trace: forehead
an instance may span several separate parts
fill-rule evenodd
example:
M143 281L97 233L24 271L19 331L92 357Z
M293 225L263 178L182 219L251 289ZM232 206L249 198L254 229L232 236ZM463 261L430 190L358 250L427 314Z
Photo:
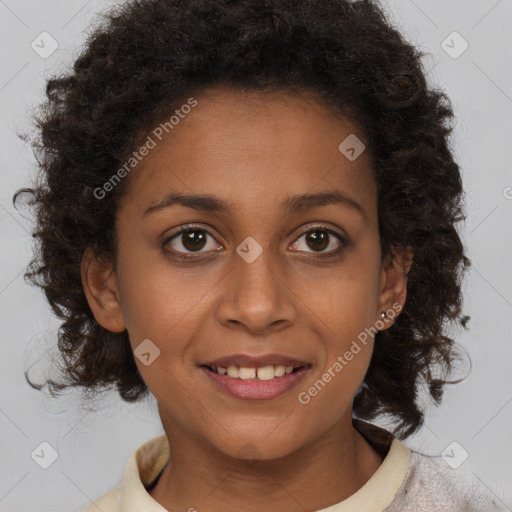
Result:
M369 155L364 151L353 161L340 148L340 144L355 137L364 144L364 135L356 124L348 119L337 117L313 94L303 93L292 96L286 93L245 92L220 88L210 90L195 98L197 105L187 113L180 116L179 122L159 138L150 132L154 146L132 172L126 196L130 205L142 214L150 206L158 203L166 193L177 192L185 194L212 195L223 199L232 206L231 215L237 209L260 210L271 205L280 205L285 197L301 194L336 189L372 210L376 201L376 189Z

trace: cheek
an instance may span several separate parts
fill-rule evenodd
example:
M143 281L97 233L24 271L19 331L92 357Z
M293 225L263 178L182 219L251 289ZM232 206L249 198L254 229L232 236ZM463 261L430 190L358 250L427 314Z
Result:
M187 326L195 325L196 318L201 315L206 304L208 291L214 288L216 283L215 274L200 268L194 270L181 268L168 262L157 250L143 253L135 250L130 252L130 256L120 261L118 267L122 310L130 337L135 341L150 338L163 345L173 346L170 341L176 338L178 331L183 336Z
M369 365L373 348L373 338L375 333L376 311L379 293L380 264L378 246L369 241L368 246L361 245L361 249L343 265L331 273L328 279L317 280L318 286L310 288L309 309L314 312L313 318L320 337L323 341L323 353L319 361L320 366L319 373L320 380L315 388L306 391L311 400L319 412L327 413L326 408L332 409L332 403L341 403L354 396L363 380ZM316 392L320 399L312 399Z
M354 397L363 381L369 366L373 350L374 322L374 308L371 301L373 288L361 286L361 282L357 281L358 286L340 287L348 281L340 279L339 283L333 283L329 296L331 300L316 301L317 315L316 328L324 344L318 351L318 368L314 379L299 390L298 402L304 406L308 418L320 429L326 424L334 424L351 405Z
M340 351L348 343L366 329L374 325L375 321L380 288L380 262L376 256L376 249L360 250L338 268L318 276L317 279L310 279L308 285L309 292L308 305L313 312L319 326L323 326L325 333L325 339L329 341L329 345L336 346ZM373 254L372 258L368 258L365 254Z

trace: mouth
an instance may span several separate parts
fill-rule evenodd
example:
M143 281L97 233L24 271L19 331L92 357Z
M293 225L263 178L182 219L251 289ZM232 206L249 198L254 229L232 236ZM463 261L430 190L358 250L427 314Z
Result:
M205 367L217 374L235 379L249 380L256 379L263 381L271 380L275 378L280 378L298 371L299 369L312 366L308 362L288 356L277 354L251 355L244 354L235 354L204 362L200 366Z
M257 367L230 365L226 367L206 365L201 365L199 366L207 369L212 372L222 376L226 376L233 379L268 381L298 372L302 369L309 368L311 364L301 364L296 366L292 365L288 366L282 365L268 365Z
M270 354L266 356L252 357L243 355L233 356L212 361L199 365L199 369L208 377L210 384L215 382L217 390L224 392L233 397L249 400L266 400L276 398L290 391L302 381L311 369L312 364L288 357Z

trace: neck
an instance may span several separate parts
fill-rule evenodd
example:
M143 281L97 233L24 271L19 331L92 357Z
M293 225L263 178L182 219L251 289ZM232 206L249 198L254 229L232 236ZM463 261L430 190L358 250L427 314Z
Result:
M192 510L196 508L202 512L225 512L227 502L233 508L251 512L287 510L291 512L322 509L344 500L359 490L377 470L383 459L359 432L355 430L349 417L349 422L340 422L318 439L283 457L270 460L249 460L229 457L173 425L164 425L171 452L171 461L149 494L167 510Z

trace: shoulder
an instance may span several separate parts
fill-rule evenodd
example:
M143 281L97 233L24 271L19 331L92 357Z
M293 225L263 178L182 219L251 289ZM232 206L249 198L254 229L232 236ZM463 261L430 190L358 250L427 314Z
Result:
M170 455L169 445L165 434L162 434L146 442L132 453L127 460L121 483L85 507L79 512L121 512L137 512L141 511L161 512L165 510L156 503L148 492L147 487L153 482L169 459Z
M92 502L86 507L78 512L98 512L99 509L103 512L117 512L121 510L120 504L121 500L121 490L122 484L107 492L107 493L99 498Z
M442 463L438 458L431 458L416 452L412 452L409 466L406 476L391 505L387 508L385 512L396 512L407 510L437 512L481 512L502 511L506 509L501 506L499 500L491 495L489 491L470 473L462 470L455 470Z

